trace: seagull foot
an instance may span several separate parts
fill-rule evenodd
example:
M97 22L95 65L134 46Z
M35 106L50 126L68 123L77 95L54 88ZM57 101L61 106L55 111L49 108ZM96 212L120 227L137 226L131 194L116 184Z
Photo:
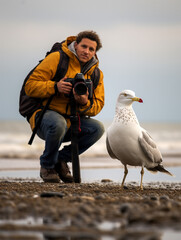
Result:
M139 188L139 190L143 191L143 187L142 184Z
M121 185L121 190L128 190L128 187L124 185Z

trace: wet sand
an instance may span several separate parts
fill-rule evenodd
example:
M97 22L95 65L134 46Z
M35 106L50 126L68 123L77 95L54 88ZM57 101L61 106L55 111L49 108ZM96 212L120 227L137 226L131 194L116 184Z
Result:
M39 160L7 159L1 159L0 164L1 172L8 170L16 173L16 177L10 177L0 178L0 240L8 240L18 239L45 240L49 239L74 240L82 239L91 240L130 240L134 239L139 240L174 240L181 239L181 181L176 181L168 176L168 181L175 181L173 182L157 181L155 175L148 181L143 180L144 190L139 189L140 174L133 175L133 170L129 168L129 174L136 182L128 179L123 190L121 188L121 181L123 170L119 162L112 162L105 158L81 159L81 171L84 180L81 184L48 183L44 183L37 174L35 178L26 178L26 172L22 178L18 178L18 173L31 169L39 174ZM176 158L171 160L165 161L165 167L173 166L177 169L180 169L180 159ZM120 182L111 179L116 172L116 168L120 173ZM101 170L103 166L106 168L106 178L101 178ZM94 178L87 176L90 167ZM96 181L97 174L99 174L99 181ZM89 181L85 181L86 177Z
M102 240L143 239L147 240L156 239L165 239L164 234L167 230L169 235L171 230L176 234L176 238L171 235L172 240L176 239L181 233L181 183L150 183L144 184L144 191L139 190L138 183L134 182L127 183L125 189L121 190L120 185L113 182L108 179L104 179L99 183L63 184L65 183L44 183L40 181L33 180L17 179L14 181L8 179L0 181L0 239L71 239L98 239Z

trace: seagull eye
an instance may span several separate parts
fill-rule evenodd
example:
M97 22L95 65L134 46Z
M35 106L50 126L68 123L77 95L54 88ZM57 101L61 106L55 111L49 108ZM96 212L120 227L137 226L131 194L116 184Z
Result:
M124 93L124 96L127 97L127 95L128 94Z

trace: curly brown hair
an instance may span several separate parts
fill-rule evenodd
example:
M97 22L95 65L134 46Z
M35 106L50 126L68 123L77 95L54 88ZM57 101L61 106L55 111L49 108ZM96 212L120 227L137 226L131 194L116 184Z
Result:
M80 43L83 38L87 38L93 41L96 41L97 45L96 50L97 52L101 47L102 49L102 44L100 39L97 33L93 31L82 31L84 32L80 32L76 37L76 42L79 43Z

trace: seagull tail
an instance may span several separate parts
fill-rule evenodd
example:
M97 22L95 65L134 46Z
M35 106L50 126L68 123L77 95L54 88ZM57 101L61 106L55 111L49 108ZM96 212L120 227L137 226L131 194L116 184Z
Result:
M157 171L167 174L171 176L175 176L167 170L161 165L159 163L159 165L153 168L147 168L147 170L152 171L150 172L156 173Z

